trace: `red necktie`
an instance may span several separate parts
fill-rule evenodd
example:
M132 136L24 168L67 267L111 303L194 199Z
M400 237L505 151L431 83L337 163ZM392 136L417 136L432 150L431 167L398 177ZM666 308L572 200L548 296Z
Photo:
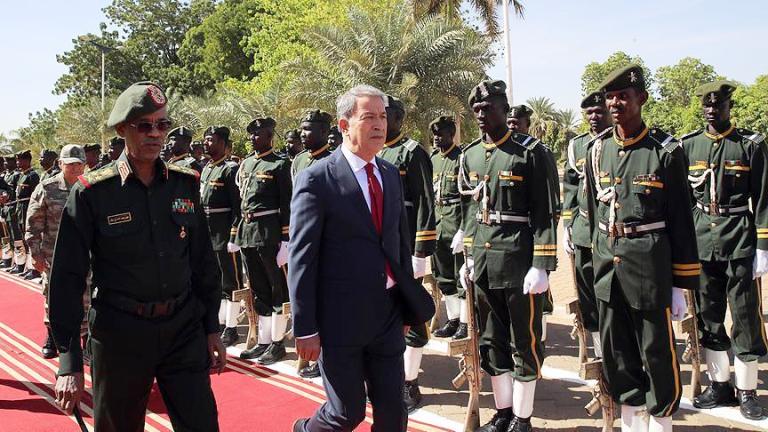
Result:
M374 166L371 162L364 166L367 176L369 193L371 202L371 214L373 223L376 230L380 236L382 232L383 210L383 192L380 183L374 173ZM394 279L388 260L385 267L387 276Z

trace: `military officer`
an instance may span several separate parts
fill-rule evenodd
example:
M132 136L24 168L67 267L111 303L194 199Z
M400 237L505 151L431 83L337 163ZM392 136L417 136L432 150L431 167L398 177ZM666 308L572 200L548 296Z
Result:
M738 400L743 417L754 420L760 420L767 414L757 401L757 360L768 352L759 291L756 280L768 270L768 164L764 136L735 126L731 123L732 94L736 87L733 82L715 81L699 87L696 92L701 101L707 127L683 136L682 145L689 163L689 180L695 205L693 211L702 270L696 303L710 383L705 392L694 399L694 407L711 408L722 405L732 405ZM729 348L733 348L737 398L730 383ZM728 305L734 318L730 339L723 324Z
M573 257L576 285L583 327L591 334L595 357L602 358L598 322L598 313L593 284L594 274L592 264L591 239L587 214L588 209L586 197L585 170L586 156L589 150L588 145L594 137L611 125L611 119L605 107L604 94L596 91L586 96L581 103L581 107L590 127L589 131L570 140L564 165L563 187L564 191L563 214L563 245L566 252Z
M284 137L285 141L285 152L289 160L293 161L296 156L304 150L301 140L301 132L297 129L291 129L286 132Z
M194 169L200 173L202 170L202 166L195 158L190 155L190 144L192 140L192 132L187 126L180 126L168 132L167 141L167 145L171 154L168 162L181 166Z
M388 96L387 117L387 138L379 156L399 169L408 219L413 253L412 262L415 278L421 280L426 272L426 259L433 254L437 237L435 225L434 194L432 183L432 166L427 153L419 143L406 136L402 130L406 112L403 103L395 97ZM404 355L405 380L404 400L410 413L417 408L421 400L421 395L418 383L418 376L424 347L428 341L428 332L426 325L412 327L406 335L406 349Z
M334 150L338 147L343 143L343 134L339 131L338 126L331 126L328 137L328 143L332 152Z
M2 260L0 260L0 268L6 269L12 265L12 243L10 237L10 231L7 219L7 209L5 205L9 200L13 192L5 180L7 172L6 170L4 157L0 155L0 241L2 248Z
M93 143L84 145L84 148L86 156L86 171L96 169L96 167L99 163L99 160L101 152L101 145L97 143Z
M205 153L205 149L203 143L200 141L193 141L190 145L190 154L201 166L205 166L208 160Z
M253 153L243 161L238 173L238 184L240 188L242 219L237 231L236 244L241 247L250 286L254 296L254 306L259 317L257 345L241 353L241 358L250 359L255 358L258 363L268 365L285 358L284 340L289 316L283 314L283 303L288 302L288 294L286 278L287 250L290 215L291 183L291 164L289 160L275 154L273 150L274 131L276 124L271 117L256 119L249 124L248 130Z
M240 212L241 203L239 190L236 184L238 165L227 159L232 149L232 144L229 138L230 130L224 126L209 126L204 133L204 144L211 161L203 169L201 175L201 204L206 215L213 247L221 273L222 298L219 313L219 323L225 325L221 337L223 344L229 346L236 344L239 339L237 331L237 320L240 310L240 303L232 301L232 292L242 288L242 263L239 252L240 248L234 243L241 217Z
M672 415L678 409L682 388L671 320L680 320L687 310L683 289L696 289L701 266L698 260L690 199L686 183L685 155L679 143L671 136L658 129L647 127L642 118L642 107L648 98L642 67L629 65L612 71L600 85L615 126L604 131L595 138L587 158L586 178L593 247L594 287L598 303L600 333L603 351L603 367L611 395L621 407L622 424L631 430L672 431Z
M430 130L433 135L433 145L435 149L432 153L431 159L433 170L433 184L435 199L435 211L437 238L435 250L432 256L432 273L445 300L448 321L443 327L434 331L433 335L437 337L467 338L467 308L464 289L459 278L459 270L464 262L462 251L463 238L454 243L454 239L461 226L461 200L458 189L458 178L459 158L461 151L455 140L456 127L455 120L449 116L441 116L430 122Z
M16 189L16 202L15 209L17 222L19 226L19 238L14 240L14 246L18 268L16 272L23 277L30 276L31 279L40 277L40 273L30 265L27 261L29 259L27 246L24 240L24 233L26 229L26 216L30 198L40 179L39 175L31 166L32 155L30 150L24 150L16 154L17 163L20 173Z
M13 245L15 232L14 227L15 212L13 210L15 206L14 200L19 173L16 169L16 157L12 155L0 157L3 161L4 169L2 177L2 182L0 194L3 206L0 210L3 220L3 261L2 266L6 271L10 271L16 265L14 261Z
M19 248L23 248L23 234L20 229L20 224L17 217L16 207L17 203L16 198L17 188L21 173L18 169L17 160L15 155L11 155L4 158L6 168L5 181L9 188L8 193L8 200L4 206L5 212L4 212L9 231L9 239L11 258L11 266L4 269L11 273L17 274L23 272L24 261L20 261ZM19 265L23 266L19 271Z
M78 334L83 312L82 298L88 272L92 267L95 290L89 319L95 430L122 431L143 430L147 404L154 380L158 384L174 430L218 431L216 402L210 385L209 370L221 371L226 363L226 352L219 338L217 312L221 297L220 276L212 248L205 215L199 201L199 180L197 171L164 162L158 158L164 136L171 124L167 117L166 96L158 86L148 81L132 85L118 96L107 123L126 139L126 150L115 163L83 175L73 187L63 213L53 258L49 296L51 329L61 356L55 394L57 404L70 414L83 392L82 358Z
M517 141L505 122L509 107L506 96L506 85L502 80L487 80L475 87L468 98L483 137L465 147L460 165L459 186L462 197L462 209L464 244L468 246L472 257L467 260L466 269L475 282L476 310L479 325L481 366L491 377L496 412L492 419L477 430L483 432L530 431L536 383L540 378L543 353L541 338L542 294L548 290L548 272L556 268L556 228L544 148L538 140Z
M57 162L58 158L58 154L54 150L48 149L43 149L40 155L39 163L43 171L42 175L40 177L40 181L41 183L45 180L56 175L59 171L59 167Z
M294 181L299 171L308 167L317 161L323 159L331 154L330 146L328 140L330 125L333 118L329 113L319 110L312 110L307 112L301 122L300 129L301 143L304 149L301 153L297 154L291 165L291 176Z

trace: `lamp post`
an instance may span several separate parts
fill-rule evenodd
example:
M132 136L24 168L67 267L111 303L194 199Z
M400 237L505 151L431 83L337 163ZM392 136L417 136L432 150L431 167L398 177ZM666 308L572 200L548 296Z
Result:
M504 34L505 58L507 77L507 95L510 106L514 105L513 102L512 68L511 51L510 18L509 5L509 1L505 0L502 0L503 15L504 23Z
M101 54L101 121L101 145L103 150L106 144L104 121L105 107L105 80L106 76L105 59L106 53L117 49L102 44L96 41L95 38L87 36L80 36L78 40L91 44L99 50Z

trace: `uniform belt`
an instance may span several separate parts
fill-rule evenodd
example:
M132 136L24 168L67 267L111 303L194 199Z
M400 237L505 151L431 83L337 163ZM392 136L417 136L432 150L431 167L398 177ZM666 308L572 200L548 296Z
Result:
M500 211L489 211L489 222L498 224L511 223L529 223L530 221L529 217L524 215L504 214ZM482 221L482 214L477 212L476 217L476 221Z
M443 199L437 201L437 204L443 206L461 203L461 199L458 197L455 198Z
M712 215L722 216L726 216L737 215L749 212L749 205L735 206L714 206L697 201L696 206L700 209L705 213Z
M631 238L651 233L664 231L666 227L665 221L644 224L634 223L615 223L613 229L614 230L609 230L607 224L599 221L598 226L601 231L613 237L624 237Z
M191 290L186 290L177 296L168 300L155 302L140 302L124 295L114 292L99 290L94 294L94 302L107 305L116 309L144 318L156 318L170 316L184 304L189 297Z
M5 203L6 206L13 205L22 202L28 201L32 198L30 197L26 197L28 198L22 198Z
M210 214L225 213L229 212L233 209L229 208L219 208L203 207L205 214L208 215Z
M414 207L414 203L411 201L404 201L405 206L412 207Z
M273 209L271 210L267 210L255 212L246 212L242 213L243 218L245 218L247 222L249 222L254 219L264 216L274 214L279 214L281 210L277 209Z

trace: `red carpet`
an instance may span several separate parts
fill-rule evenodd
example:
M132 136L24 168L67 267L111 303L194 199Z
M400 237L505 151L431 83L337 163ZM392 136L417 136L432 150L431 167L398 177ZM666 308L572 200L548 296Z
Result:
M3 300L0 304L0 431L47 432L80 431L74 418L65 416L53 403L55 372L58 368L58 360L44 360L40 354L40 346L45 338L45 330L42 324L43 306L40 285L23 281L0 271L0 294ZM321 387L296 377L285 375L230 356L228 366L224 374L211 376L219 411L219 422L222 431L288 431L296 418L310 416L324 400L324 393ZM155 387L148 407L146 431L159 432L172 430L166 411L159 393ZM86 396L80 406L87 424L92 427L92 403L90 391L90 376L86 374ZM446 429L410 420L409 431L445 431ZM357 430L370 432L371 412L369 407L367 420Z

